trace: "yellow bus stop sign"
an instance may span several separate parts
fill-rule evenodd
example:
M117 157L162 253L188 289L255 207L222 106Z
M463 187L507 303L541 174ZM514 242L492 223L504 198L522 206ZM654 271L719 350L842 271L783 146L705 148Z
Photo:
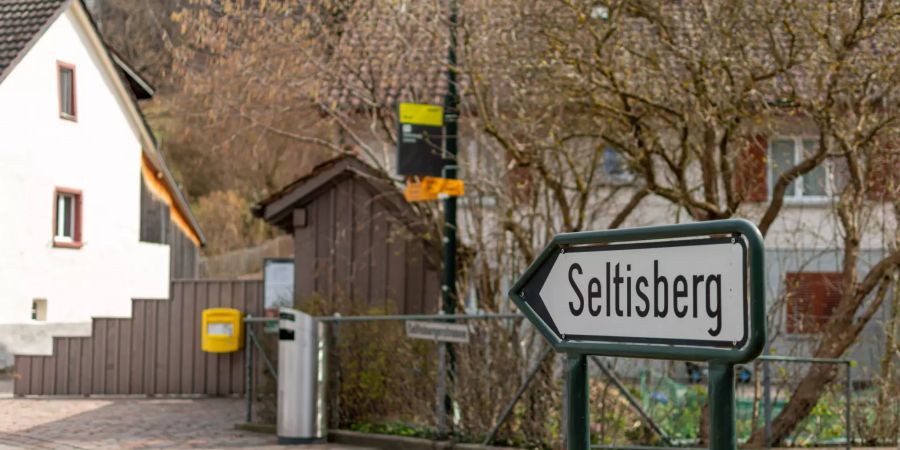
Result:
M400 103L398 110L398 118L399 126L398 133L397 174L411 176L439 176L445 164L443 151L443 121L444 111L442 106L436 105L405 103Z

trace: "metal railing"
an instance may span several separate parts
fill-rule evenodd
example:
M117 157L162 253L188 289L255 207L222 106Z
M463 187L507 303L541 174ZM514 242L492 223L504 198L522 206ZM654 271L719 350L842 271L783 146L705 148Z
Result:
M840 364L845 366L844 395L845 399L844 418L846 425L846 448L850 448L852 441L852 360L835 358L819 358L766 355L758 358L762 365L763 373L762 411L764 418L765 448L770 448L772 437L771 429L773 410L772 381L770 363ZM666 446L612 445L594 445L590 448L626 448L640 450L679 448L683 450L691 447L676 447L672 438L654 419L618 376L613 368L597 357L590 357L595 366L621 395L647 428L653 432ZM423 314L401 315L345 316L316 316L317 323L338 325L346 323L426 321L442 322L492 320L519 320L525 317L520 314ZM277 323L278 319L269 317L253 317L248 315L244 319L245 324L246 374L246 420L251 423L254 393L253 370L253 350L259 351L262 360L272 377L277 381L277 371L260 343L259 338L250 325L257 323L271 324ZM485 446L493 443L499 431L509 418L518 402L527 391L546 359L554 354L550 346L545 345L529 367L521 383L493 421L489 431L482 442ZM439 424L447 424L446 409L437 404L434 410ZM439 378L437 383L436 402L443 398L446 386ZM320 367L322 378L327 383L327 369ZM444 376L444 366L439 364L438 377Z
M270 374L276 382L278 377L277 370L272 363L259 341L250 325L257 323L269 324L273 323L277 324L278 318L262 317L255 317L248 315L243 318L244 323L245 341L245 373L246 423L252 423L252 406L254 395L253 368L253 351L255 347L260 352L260 356L264 362Z
M488 320L522 320L524 315L516 313L486 313L482 314L423 314L401 315L345 316L337 314L333 316L319 316L315 318L317 323L338 325L348 323L381 322L431 321L440 322ZM487 436L482 443L486 445L493 443L500 429L510 417L516 405L526 392L545 360L554 354L550 346L545 345L529 369L524 379L498 415L493 421ZM611 382L639 416L643 422L667 444L671 444L670 438L642 407L639 402L616 375L612 368L603 363L599 358L593 357L594 364ZM253 350L259 351L263 361L277 382L277 372L265 352L251 326L245 326L247 357L247 391L246 418L249 423L252 419L252 405L254 394L254 384L252 378ZM444 398L446 384L442 382L445 367L439 363L439 376L435 400ZM271 324L277 322L277 318L246 316L244 322L248 325L259 323ZM446 410L438 405L435 410L438 425L447 424ZM327 379L327 368L322 376ZM439 352L439 358L444 358L443 352Z
M827 358L799 357L775 355L763 355L756 359L762 361L763 371L763 388L764 440L766 449L771 448L772 442L772 414L771 375L770 362L797 363L822 364L844 365L846 369L845 388L845 406L844 410L845 420L845 449L850 450L852 445L852 372L853 360L844 358Z
M315 318L318 323L333 324L339 325L345 323L376 322L397 322L420 321L450 322L461 321L502 320L519 320L524 319L524 315L516 313L483 313L481 314L417 314L395 315L349 316L342 316L338 314L331 316L319 316ZM435 396L435 412L440 436L446 435L448 422L447 409L440 404L446 396L447 384L446 378L447 374L447 360L446 343L440 342L437 354L438 364L438 371Z
M347 316L336 314L332 316L321 316L315 317L316 323L332 324L370 322L440 321L444 322L455 321L492 320L517 320L524 319L523 314L511 313L484 313L482 314L423 314L401 315ZM273 379L277 382L277 371L259 341L251 326L246 326L257 323L270 324L277 323L279 319L271 317L254 317L248 314L243 320L245 324L246 374L246 423L252 422L252 406L254 395L253 370L253 355L254 347L259 353ZM438 423L446 423L445 409L438 407L436 411L438 416ZM443 398L443 390L447 388L444 383L439 382L436 398ZM327 383L327 370L323 366L324 376ZM496 425L495 429L499 429L501 422ZM516 398L521 397L521 391ZM549 348L545 354L549 352Z

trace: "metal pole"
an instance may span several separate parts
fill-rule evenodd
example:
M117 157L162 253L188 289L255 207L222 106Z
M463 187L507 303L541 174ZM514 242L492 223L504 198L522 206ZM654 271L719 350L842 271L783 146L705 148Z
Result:
M568 399L567 406L567 429L566 438L567 450L588 450L590 446L589 425L589 409L587 367L587 357L583 354L576 354L568 353L566 361L566 387Z
M438 343L438 364L436 394L436 402L437 428L439 436L444 437L448 434L447 421L448 411L446 407L446 400L447 396L446 385L446 352L447 348L446 343Z
M769 449L772 444L772 432L771 428L772 414L771 383L770 362L767 360L763 360L763 377L764 395L763 399L764 419L764 448Z
M710 441L710 449L715 450L736 450L735 418L735 401L734 368L733 364L724 362L710 361L709 367Z
M317 394L317 412L318 436L323 438L327 437L328 424L327 422L328 376L328 357L327 324L317 321L316 322L318 337L318 368L317 381L318 385Z
M413 314L397 315L341 316L335 313L335 316L320 316L315 319L321 322L366 322L389 321L451 321L486 320L513 320L525 318L524 314L516 313L482 313L480 314Z
M330 345L333 356L333 373L336 374L332 384L333 392L333 410L329 412L331 419L331 424L338 428L342 425L340 420L341 406L341 391L342 377L341 354L340 334L341 322L337 321L331 329L331 338ZM333 316L336 319L341 319L341 314L336 312Z
M252 370L252 363L253 347L251 343L249 324L245 323L245 369L246 373L245 380L246 410L246 423L252 423L252 409L253 393Z
M851 412L852 380L852 376L851 372L852 362L848 361L846 364L846 393L845 391L846 399L845 411L846 427L846 449L851 450L852 434Z
M599 367L604 374L613 384L617 389L626 399L649 427L657 434L666 445L673 445L669 436L646 412L637 400L618 378L615 373L596 357L592 355L591 360Z
M529 371L524 381L520 386L509 403L504 408L482 445L490 445L500 428L506 420L515 405L532 381L535 376L538 372L543 362L550 353L553 347L547 346L543 351L532 367Z
M568 433L569 413L569 405L570 399L569 394L568 384L566 384L566 389L563 389L561 401L561 411L559 421L559 428L566 430L565 433ZM561 361L559 363L563 368L564 372L563 375L568 376L567 361L570 354L563 353L559 355ZM563 444L566 445L567 441L566 434L563 437Z
M458 125L458 102L456 72L457 59L456 55L457 37L456 33L458 17L456 0L450 0L448 64L447 76L448 80L448 88L444 101L444 117L446 158L445 166L449 160L450 165L444 173L444 177L453 179L457 177L456 165ZM457 296L456 282L457 224L457 198L449 195L444 201L443 252L443 270L442 305L444 314L454 314ZM452 413L452 402L446 384L452 385L455 370L455 356L449 343L443 343L444 354L441 363L446 359L446 371L442 371L438 378L446 378L442 403L446 414ZM439 430L442 435L445 430Z
M827 358L805 357L800 357L777 355L765 355L757 357L758 360L778 361L794 363L803 363L826 364L845 364L853 360L851 360L844 358Z
M255 347L259 350L261 356L269 371L273 378L277 381L278 375L277 369L273 365L267 356L265 351L251 330L247 334L250 339Z

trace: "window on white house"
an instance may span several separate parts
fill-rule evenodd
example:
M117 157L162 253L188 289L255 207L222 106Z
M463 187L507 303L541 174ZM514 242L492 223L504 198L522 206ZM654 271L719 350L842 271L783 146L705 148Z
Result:
M59 99L60 117L71 120L75 120L76 116L75 71L75 66L59 62L58 67Z
M626 182L631 181L633 175L628 167L626 158L621 151L613 147L605 147L603 155L603 165L604 171L611 181L618 182Z
M57 197L57 213L56 236L57 240L68 241L74 241L75 221L75 195L59 193Z
M32 320L39 321L47 321L47 299L34 299L33 301L31 315Z
M80 246L81 238L81 194L79 191L58 188L55 195L54 216L54 244L58 246Z
M781 174L798 164L806 157L817 151L819 143L817 139L798 137L781 137L770 141L769 150L769 192L771 197L775 182ZM784 195L786 199L824 199L833 191L829 185L829 172L826 164L822 163L812 170L800 176L788 186Z

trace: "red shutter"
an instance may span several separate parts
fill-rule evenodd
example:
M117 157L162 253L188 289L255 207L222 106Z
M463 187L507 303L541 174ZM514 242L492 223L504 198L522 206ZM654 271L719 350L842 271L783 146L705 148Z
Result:
M900 181L897 174L900 169L900 158L895 152L890 149L879 149L872 152L873 161L870 165L866 186L866 195L869 200L882 201L898 192L898 181Z
M822 328L829 320L840 303L842 296L842 280L843 274L839 273L819 273L816 280L819 284L819 289L821 296L815 304L816 321L818 330Z
M749 139L747 148L738 155L735 176L735 190L738 196L745 201L754 202L765 202L768 198L767 171L767 154L768 144L766 136L758 135Z
M830 319L841 300L841 291L842 274L838 272L805 272L801 273L787 273L785 279L787 324L787 334L801 334L819 332Z

